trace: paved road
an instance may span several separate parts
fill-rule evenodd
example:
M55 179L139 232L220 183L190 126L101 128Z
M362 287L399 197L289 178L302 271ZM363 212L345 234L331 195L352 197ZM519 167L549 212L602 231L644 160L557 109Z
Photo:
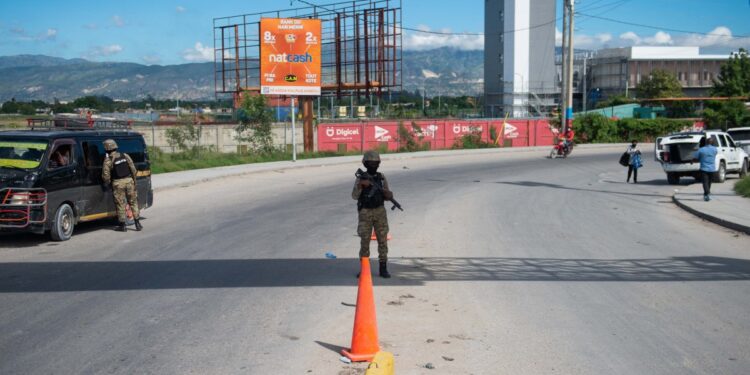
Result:
M638 185L624 184L625 170L616 163L621 150L578 150L568 160L548 160L541 152L393 160L382 166L406 212L390 213L393 280L374 279L381 346L395 354L398 374L743 374L750 366L750 251L748 237L704 222L674 206L669 199L673 190L656 164L647 161ZM339 363L338 349L349 345L356 296L357 246L354 202L349 198L355 163L260 173L158 192L155 207L146 211L145 232L115 233L99 223L83 226L68 243L49 243L36 236L0 236L0 374L90 373L219 374L356 374L364 367ZM324 258L326 251L339 255L336 261Z

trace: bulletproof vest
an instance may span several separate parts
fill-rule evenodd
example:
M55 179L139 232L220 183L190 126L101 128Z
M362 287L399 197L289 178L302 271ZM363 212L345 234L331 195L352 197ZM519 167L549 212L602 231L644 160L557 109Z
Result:
M112 170L114 179L119 179L133 176L130 169L127 158L123 155L121 155L113 160L113 166Z
M373 209L384 205L383 182L383 178L380 173L376 173L371 180L371 185L363 189L358 200L358 209L364 208Z

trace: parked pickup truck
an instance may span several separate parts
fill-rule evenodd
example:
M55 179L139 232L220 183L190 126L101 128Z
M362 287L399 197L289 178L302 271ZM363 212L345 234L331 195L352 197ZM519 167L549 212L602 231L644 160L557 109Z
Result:
M700 164L694 160L694 154L704 142L706 138L713 139L718 150L715 163L717 169L714 178L714 182L724 182L727 173L737 173L742 177L746 176L750 162L747 152L737 145L729 134L715 129L703 132L692 132L676 133L668 136L657 138L655 144L655 159L660 162L670 184L678 184L680 177L691 177L699 179Z

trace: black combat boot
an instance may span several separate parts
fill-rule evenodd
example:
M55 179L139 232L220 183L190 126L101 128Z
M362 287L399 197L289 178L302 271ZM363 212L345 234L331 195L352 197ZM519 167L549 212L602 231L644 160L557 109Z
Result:
M385 278L390 278L391 276L387 269L387 262L383 261L382 260L379 264L379 273L380 277Z
M127 231L127 224L125 223L120 223L115 229L116 231L125 232Z
M134 219L134 220L136 231L141 231L143 228L141 224L140 223L139 219Z

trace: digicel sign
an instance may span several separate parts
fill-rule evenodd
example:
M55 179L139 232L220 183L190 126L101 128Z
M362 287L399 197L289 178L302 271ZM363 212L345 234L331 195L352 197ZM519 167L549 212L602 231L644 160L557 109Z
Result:
M261 55L260 61L261 75L261 93L265 95L321 95L321 46L320 42L321 30L321 21L314 19L291 19L263 18L260 23L261 41L260 49Z

